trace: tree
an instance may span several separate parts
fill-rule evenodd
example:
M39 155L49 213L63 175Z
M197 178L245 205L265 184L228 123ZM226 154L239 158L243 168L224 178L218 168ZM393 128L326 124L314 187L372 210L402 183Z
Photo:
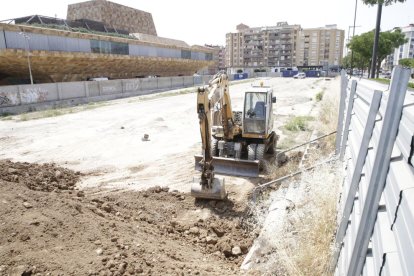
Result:
M371 62L372 65L372 55L374 40L374 30L357 36L353 37L348 45L349 49L354 52L354 60L361 66L365 66ZM380 63L385 59L387 55L391 54L394 50L394 49L407 42L407 40L404 35L398 27L392 31L382 32L379 35L379 44L377 56L375 62L377 66L376 74L378 78Z
M362 0L364 4L370 5L374 5L377 4L378 6L376 23L375 34L374 42L373 46L372 63L371 78L375 77L374 76L375 68L375 61L377 57L378 45L379 41L380 25L381 21L382 7L383 5L387 6L393 4L391 3L400 2L404 2L407 0Z
M406 59L401 59L399 60L399 64L403 66L408 67L414 68L414 58L404 58Z
M362 0L364 4L369 5L375 5L379 3L384 4L386 6L390 5L397 2L402 2L400 3L407 1L405 0Z

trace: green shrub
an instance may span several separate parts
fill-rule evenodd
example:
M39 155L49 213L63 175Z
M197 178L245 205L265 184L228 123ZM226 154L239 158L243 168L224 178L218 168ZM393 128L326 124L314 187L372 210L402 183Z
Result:
M318 102L322 100L324 93L325 92L321 91L317 93L315 97L316 101Z
M304 131L308 130L308 127L307 122L312 119L312 117L306 116L298 116L290 119L285 126L286 129L290 131Z

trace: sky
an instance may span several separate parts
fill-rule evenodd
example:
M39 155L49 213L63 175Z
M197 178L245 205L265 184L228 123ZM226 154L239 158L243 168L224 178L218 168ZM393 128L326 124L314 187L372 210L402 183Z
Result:
M274 26L278 22L285 21L291 24L298 24L305 28L323 27L328 24L337 24L338 28L345 30L345 39L348 39L348 30L352 36L355 6L357 1L357 13L355 35L375 29L377 8L364 5L361 0L256 0L252 1L216 0L203 1L185 0L148 0L144 1L122 0L112 0L114 2L151 13L159 36L181 40L191 45L202 45L206 44L225 45L225 33L236 32L236 25L242 23L252 27ZM81 0L57 0L53 1L41 0L13 0L2 6L0 10L0 20L26 16L35 14L61 18L66 18L67 4L82 2ZM414 0L408 0L404 3L397 3L383 8L381 30L389 30L395 27L404 27L414 22Z

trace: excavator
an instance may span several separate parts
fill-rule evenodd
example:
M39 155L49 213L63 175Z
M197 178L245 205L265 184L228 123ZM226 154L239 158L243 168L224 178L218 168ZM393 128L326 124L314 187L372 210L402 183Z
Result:
M199 121L202 144L202 155L195 155L195 168L201 171L201 179L195 179L191 189L191 195L197 198L216 199L224 199L226 195L224 178L215 177L215 173L249 177L258 177L265 153L274 154L278 137L273 130L273 108L272 104L276 102L276 97L273 96L273 88L265 86L261 82L260 86L253 86L244 92L244 104L243 111L233 111L229 91L229 82L227 74L220 72L213 77L207 86L199 87L197 91L197 112Z

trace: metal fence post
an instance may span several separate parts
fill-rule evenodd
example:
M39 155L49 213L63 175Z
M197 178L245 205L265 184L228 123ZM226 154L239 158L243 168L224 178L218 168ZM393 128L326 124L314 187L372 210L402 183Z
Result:
M347 110L345 121L344 129L342 135L340 153L340 160L343 161L343 159L347 142L348 138L350 125L352 113L353 113L353 108L355 97L356 92L357 84L356 80L353 80L351 84L351 88L350 93Z
M338 118L337 130L336 141L336 146L335 155L338 155L340 151L342 137L344 113L345 105L346 92L348 81L345 70L341 70L341 81L340 96L340 100Z
M361 143L357 158L355 167L350 180L350 185L349 190L347 196L344 200L345 200L344 208L342 213L340 223L336 235L336 251L334 255L333 262L333 267L336 266L339 255L339 250L342 245L352 210L355 196L358 189L358 185L360 181L365 160L368 152L369 144L374 128L376 118L379 108L382 96L382 92L378 91L374 91L369 110L367 119L362 137Z
M407 89L408 81L410 77L410 70L397 66L394 69L390 87L390 94L388 100L378 144L375 155L375 159L372 170L371 176L369 180L367 194L362 211L359 225L350 261L347 275L350 276L361 274L365 260L370 239L374 228L379 205L380 198L384 188L390 162L393 146L395 141Z

